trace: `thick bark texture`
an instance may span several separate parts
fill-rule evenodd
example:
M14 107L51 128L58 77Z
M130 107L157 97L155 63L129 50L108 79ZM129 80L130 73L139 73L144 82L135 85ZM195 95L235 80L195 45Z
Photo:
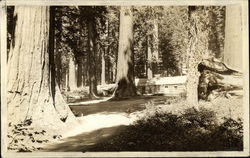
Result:
M198 65L200 61L200 55L198 51L197 52L198 41L198 37L197 26L199 21L198 20L198 16L196 12L196 7L192 6L190 7L189 8L189 18L190 22L189 39L187 54L188 54L188 62L187 67L188 65L187 84L186 86L187 90L187 101L189 104L194 106L198 104L198 88L199 78Z
M119 41L117 69L117 80L118 86L115 92L115 97L118 98L122 98L131 97L136 95L136 88L134 82L133 61L133 25L132 12L131 7L123 6L122 5L120 12L120 24L119 37Z
M50 22L50 11L49 7L42 6L22 7L17 6L15 9L15 14L17 18L15 33L15 45L11 48L8 63L8 121L14 123L19 123L27 119L32 119L33 123L39 126L45 126L48 128L58 127L63 122L70 119L74 117L71 111L64 101L62 97L58 86L56 86L55 77L51 74L53 67L49 61L53 54L49 55L51 48L49 51L49 34L53 33L49 30Z
M87 22L88 36L88 61L89 65L88 69L89 85L89 97L92 98L96 98L97 96L97 87L96 70L96 61L97 49L96 34L94 18L89 18Z

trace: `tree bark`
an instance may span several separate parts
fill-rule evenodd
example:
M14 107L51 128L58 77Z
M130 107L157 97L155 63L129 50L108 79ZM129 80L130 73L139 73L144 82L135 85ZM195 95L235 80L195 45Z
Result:
M150 79L154 77L154 73L155 75L157 72L157 64L159 56L158 47L159 40L158 37L158 20L156 16L153 20L153 27L152 34L148 35L147 38L147 78Z
M159 42L158 33L158 17L155 17L154 21L153 22L154 27L153 30L153 34L152 38L153 37L152 41L153 41L152 49L153 61L152 66L153 74L157 74L158 73L158 69L157 65L159 58L159 50L158 46Z
M101 83L102 85L106 84L105 75L105 52L103 49L101 58L102 64L101 77Z
M70 56L69 63L69 90L72 91L76 90L77 88L77 78L76 63L72 53L72 56Z
M188 11L189 13L189 18L190 24L188 50L187 49L188 59L188 70L186 87L187 89L187 101L189 104L194 106L198 104L198 88L199 78L198 65L200 61L199 59L199 55L197 51L198 35L197 34L197 23L198 23L196 11L196 7L192 6L190 6Z
M65 77L65 90L67 91L71 90L69 88L69 77L68 73L69 75L69 70L66 70Z
M15 45L11 48L8 63L8 95L7 99L8 107L8 121L14 123L19 123L28 119L32 119L33 124L44 127L51 128L57 128L65 121L73 118L73 114L63 99L59 89L55 81L55 77L53 75L54 70L53 61L50 61L54 55L53 52L53 48L49 49L49 33L51 37L54 33L50 29L50 25L53 19L50 19L50 11L49 7L42 6L22 7L17 6L15 9L15 14L17 18L15 33ZM51 44L53 44L53 40L50 40Z
M97 87L96 70L96 61L97 49L96 34L94 18L89 18L87 22L88 36L88 61L89 65L88 69L89 81L89 97L92 98L97 98Z
M152 56L152 51L150 43L150 36L147 36L147 77L148 79L152 79L153 77L153 56L152 58L153 54Z
M243 48L242 41L242 33L243 35L242 29L243 31L242 27L241 6L237 5L232 5L230 6L226 6L226 13L225 32L225 38L224 57L224 62L230 67L242 72L243 72L243 62L242 55L243 57L242 46Z
M58 85L62 90L62 64L61 60L62 62L61 58L61 54L62 53L58 52L58 47L56 47L55 50L57 50L57 54L55 55L56 61L56 74L57 76L56 77Z
M59 7L55 12L56 12L58 13L57 17L57 21L54 22L57 23L57 30L58 32L55 36L54 34L55 38L55 62L56 76L57 82L60 89L63 89L64 85L63 84L63 78L62 73L63 75L62 65L61 52L59 51L60 49L60 42L62 38L62 11ZM55 25L54 27L56 27ZM54 39L53 37L52 39Z
M82 88L83 86L83 61L82 56L79 56L77 62L77 88Z
M120 18L119 39L118 57L117 68L117 81L118 86L114 94L115 99L116 98L123 98L136 96L136 88L134 83L133 56L133 25L132 12L131 7L123 6L122 5L120 12Z

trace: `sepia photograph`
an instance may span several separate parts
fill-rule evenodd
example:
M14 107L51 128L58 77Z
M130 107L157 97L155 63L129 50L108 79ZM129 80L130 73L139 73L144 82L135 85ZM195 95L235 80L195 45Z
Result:
M0 2L1 54L1 156L6 157L79 157L136 157L215 156L249 156L249 87L248 2L244 0L218 1L200 1L196 2L185 0L179 2L167 1L102 1L78 1L59 3L59 1L34 1L21 2L4 0Z

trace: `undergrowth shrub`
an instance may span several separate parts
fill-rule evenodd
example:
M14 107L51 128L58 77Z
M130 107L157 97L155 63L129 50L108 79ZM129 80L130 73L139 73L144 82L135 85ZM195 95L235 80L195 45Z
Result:
M93 151L221 151L232 150L236 151L243 150L243 137L242 120L234 120L230 118L224 118L223 123L218 123L216 117L216 113L210 110L203 108L198 109L190 108L179 114L175 114L157 111L152 115L139 120L134 124L129 126L121 132L100 142L91 149Z

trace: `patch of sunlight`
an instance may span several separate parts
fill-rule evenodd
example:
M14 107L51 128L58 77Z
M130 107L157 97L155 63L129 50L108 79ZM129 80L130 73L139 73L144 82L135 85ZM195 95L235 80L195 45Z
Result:
M86 101L74 103L69 103L70 106L75 105L83 105L94 104L103 102L107 101L113 97L104 97L106 98L95 100Z
M134 122L137 118L135 115L129 115L125 113L119 113L105 114L99 113L97 114L93 114L81 117L78 117L77 120L78 124L77 124L73 127L64 133L64 137L68 137L83 133L87 132L91 132L98 129L116 126L121 125L128 125Z

